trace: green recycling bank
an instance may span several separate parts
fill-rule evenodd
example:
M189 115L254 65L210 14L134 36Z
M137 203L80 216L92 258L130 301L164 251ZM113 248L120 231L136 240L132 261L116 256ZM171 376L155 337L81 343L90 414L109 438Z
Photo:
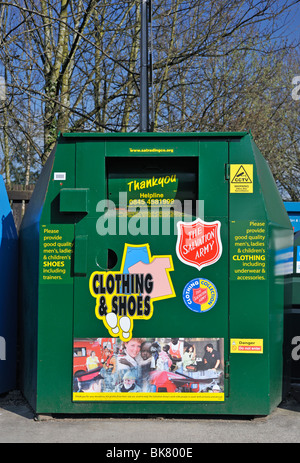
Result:
M22 391L37 414L71 413L224 414L267 415L282 401L284 292L288 250L293 244L293 231L269 168L249 133L143 134L61 134L41 174L21 226L21 368Z

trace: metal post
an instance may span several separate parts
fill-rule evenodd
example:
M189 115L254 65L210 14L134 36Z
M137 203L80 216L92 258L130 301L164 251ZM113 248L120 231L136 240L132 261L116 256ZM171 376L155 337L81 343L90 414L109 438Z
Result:
M6 84L5 77L1 76L0 77L0 101L5 101L6 97Z
M149 0L141 0L141 42L140 61L141 65L140 70L140 132L149 132L149 101L148 94L149 90L148 81L148 24L149 4Z

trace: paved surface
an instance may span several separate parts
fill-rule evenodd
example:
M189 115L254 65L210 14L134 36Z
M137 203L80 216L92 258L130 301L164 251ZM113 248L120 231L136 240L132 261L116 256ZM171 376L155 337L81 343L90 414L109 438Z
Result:
M68 417L61 416L45 420L37 420L29 406L18 391L13 391L5 396L0 397L0 443L97 443L114 444L121 448L123 444L137 443L162 444L224 443L300 443L300 403L291 397L283 403L268 417L250 419L246 418L226 417L172 417L138 417L130 418L90 416L86 417ZM111 445L112 450L115 445Z

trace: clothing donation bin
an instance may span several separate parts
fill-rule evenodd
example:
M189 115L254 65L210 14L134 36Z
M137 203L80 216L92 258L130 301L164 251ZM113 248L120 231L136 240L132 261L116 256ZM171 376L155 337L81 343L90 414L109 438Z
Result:
M1 215L0 232L0 264L1 268L0 291L1 302L0 307L0 394L5 393L16 388L17 342L17 325L18 281L18 237L5 185L2 176L0 176L0 211Z
M41 174L21 226L22 306L22 391L37 414L75 413L170 414L225 414L266 415L281 402L282 394L284 290L284 267L277 257L293 244L293 234L291 225L269 169L249 133L209 133L61 134Z
M287 211L288 215L293 227L294 233L300 231L300 203L295 201L291 201L293 202L284 202L285 207Z
M292 272L288 278L291 288L289 300L285 312L285 324L284 347L285 356L284 357L284 362L286 366L286 376L289 380L289 391L300 401L300 202L285 202L284 204L293 228L294 234L294 247L290 251L290 259L292 267Z
M290 386L293 390L297 384L297 390L300 390L300 230L294 234L294 247L291 253L293 256L293 272L289 278L291 286L291 296L286 312L284 344L286 348L286 363L289 368Z

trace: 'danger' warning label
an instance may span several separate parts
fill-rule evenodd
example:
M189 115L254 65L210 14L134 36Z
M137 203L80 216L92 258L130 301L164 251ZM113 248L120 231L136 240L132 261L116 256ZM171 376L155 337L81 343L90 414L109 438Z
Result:
M230 353L255 353L262 354L263 352L263 339L231 339L230 342Z

